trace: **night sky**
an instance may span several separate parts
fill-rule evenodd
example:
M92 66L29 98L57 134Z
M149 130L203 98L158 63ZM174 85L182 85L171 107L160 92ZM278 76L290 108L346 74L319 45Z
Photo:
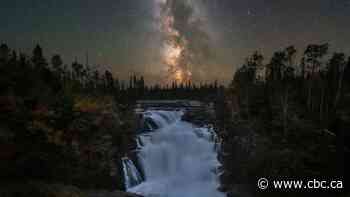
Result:
M160 4L165 4L166 0L56 0L14 0L1 2L0 11L0 42L5 42L13 49L30 53L37 42L44 48L45 56L48 58L57 53L61 55L66 63L70 63L76 58L84 64L88 52L90 65L101 65L101 68L109 68L117 75L122 78L126 78L131 73L143 74L150 83L161 80L166 76L164 63L162 59L164 40L164 32L159 30ZM268 59L274 51L279 50L289 45L295 45L300 54L307 44L328 42L331 46L331 51L341 51L350 55L350 0L211 0L176 0L188 7L177 6L174 19L180 32L185 32L188 43L193 43L192 53L201 53L202 47L206 55L195 57L191 69L198 71L193 79L197 82L217 80L228 82L232 77L233 71L243 63L245 58L255 50L260 50ZM182 23L195 24L194 26L186 25L181 29ZM188 14L188 19L182 16ZM201 37L206 39L197 39Z

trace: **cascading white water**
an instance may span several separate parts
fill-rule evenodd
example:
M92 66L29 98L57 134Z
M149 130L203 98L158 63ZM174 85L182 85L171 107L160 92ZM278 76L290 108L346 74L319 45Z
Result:
M142 182L142 178L139 172L133 162L128 157L124 157L122 158L122 162L124 177L124 183L126 188L130 188L141 183Z
M197 128L193 125L187 122L181 121L182 112L150 111L145 113L145 115L152 118L159 128L153 132L141 135L140 134L138 142L139 148L139 161L144 173L145 181L136 186L127 188L127 190L148 197L154 196L165 197L220 197L225 195L217 190L219 183L216 171L220 164L217 159L216 145L217 139L214 131L209 128Z

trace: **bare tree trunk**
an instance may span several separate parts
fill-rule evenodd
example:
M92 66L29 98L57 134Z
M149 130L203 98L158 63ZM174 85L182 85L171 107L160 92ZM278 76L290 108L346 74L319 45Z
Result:
M325 92L323 85L321 88L321 98L319 99L321 99L319 108L320 116L320 121L324 120L323 119L323 113L324 99L324 94L325 96L324 92Z
M287 134L288 128L286 127L288 127L287 123L288 119L288 106L289 108L288 101L289 92L287 87L284 91L284 93L281 98L282 109L283 123L283 127L284 139L286 140L288 133Z
M245 109L247 118L248 120L250 116L249 112L250 113L249 107L250 101L250 96L249 98L250 90L250 86L248 86L247 89L245 96L246 96L246 102L245 102L246 104Z
M309 110L312 110L312 90L311 83L309 80L308 84L308 88L307 99L307 106Z
M334 110L335 112L341 95L342 86L344 73L343 69L342 68L339 79L338 78L338 82L336 94L333 105Z

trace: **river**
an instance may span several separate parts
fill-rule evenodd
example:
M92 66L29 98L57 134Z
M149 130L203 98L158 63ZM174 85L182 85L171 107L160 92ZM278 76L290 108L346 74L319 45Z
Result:
M127 158L123 159L126 186L128 191L148 197L220 197L225 195L218 191L219 183L217 170L220 165L217 159L217 153L219 145L216 135L213 129L209 127L197 127L187 122L181 121L182 111L147 111L144 115L149 121L150 125L158 126L151 132L143 133L138 136L138 159L139 165L142 169L138 170L135 166L132 161ZM144 174L144 178L141 178L141 174Z

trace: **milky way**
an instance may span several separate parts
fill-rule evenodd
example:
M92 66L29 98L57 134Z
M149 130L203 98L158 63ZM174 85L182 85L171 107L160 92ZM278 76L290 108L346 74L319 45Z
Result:
M350 0L309 0L305 1L249 0L106 0L102 1L70 0L47 0L43 1L33 0L2 1L0 8L0 21L2 25L0 33L0 42L6 42L11 48L30 54L35 44L40 43L44 50L44 55L49 59L54 54L60 54L67 65L76 59L84 64L88 52L90 65L96 65L101 69L110 68L117 77L128 80L129 75L134 73L144 75L147 83L153 83L176 81L211 82L217 79L223 83L229 83L235 70L244 63L246 57L256 50L261 51L267 61L275 51L294 44L300 55L308 44L329 42L331 48L331 52L338 51L350 54L350 27L347 23L350 19Z
M194 1L184 0L165 0L161 1L157 0L155 2L159 9L154 9L159 12L158 17L159 25L159 29L163 36L162 62L166 67L166 72L165 79L168 83L174 81L178 83L186 83L191 81L200 77L199 73L203 71L204 65L208 63L208 57L210 57L209 37L203 28L201 16L195 13L196 5Z

